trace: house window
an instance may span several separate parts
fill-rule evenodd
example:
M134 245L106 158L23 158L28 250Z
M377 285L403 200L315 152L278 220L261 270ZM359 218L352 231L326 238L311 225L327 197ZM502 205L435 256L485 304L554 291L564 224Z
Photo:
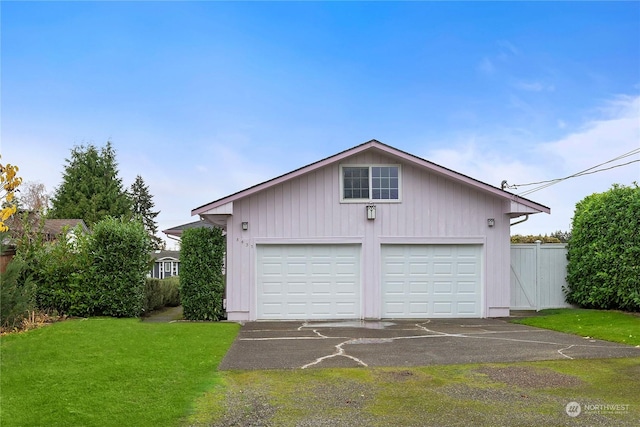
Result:
M382 165L378 166L341 166L342 201L367 201L371 200L380 201L399 201L400 197L400 167L396 165Z
M342 171L343 181L343 199L369 199L369 167L343 167Z
M399 196L399 187L398 166L376 166L371 168L372 176L372 183L371 187L373 200L398 200Z

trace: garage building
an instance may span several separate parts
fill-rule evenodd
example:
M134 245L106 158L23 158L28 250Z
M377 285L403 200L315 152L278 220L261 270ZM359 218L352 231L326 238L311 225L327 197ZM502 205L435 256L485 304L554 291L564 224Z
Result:
M550 213L550 208L373 140L291 172L194 209L191 214L226 230L227 246L226 312L229 320L407 319L463 317L475 318L508 316L510 301L510 226L512 219L536 213Z

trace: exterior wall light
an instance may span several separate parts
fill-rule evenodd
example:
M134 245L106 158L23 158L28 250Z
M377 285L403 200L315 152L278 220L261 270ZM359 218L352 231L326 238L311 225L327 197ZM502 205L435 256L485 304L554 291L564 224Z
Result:
M366 205L367 215L367 219L370 220L375 220L376 216L376 206L374 205L368 205L367 207Z
M488 227L494 227L495 225L495 219L493 218L489 218L487 221Z
M243 231L249 230L248 229L249 225L248 222L242 222L241 226Z

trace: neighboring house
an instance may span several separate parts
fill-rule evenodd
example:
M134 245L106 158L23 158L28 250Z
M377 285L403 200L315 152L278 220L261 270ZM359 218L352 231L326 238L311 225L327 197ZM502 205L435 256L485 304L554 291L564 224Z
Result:
M221 228L218 226L216 226L203 220L197 221L173 227L169 229L163 231L168 237L180 242L182 235L185 230L196 228L203 228L201 227L210 228L215 228L213 227ZM226 274L226 267L224 263L225 260L223 258L222 275ZM223 235L225 233L223 229Z
M2 243L2 251L0 254L0 273L4 273L8 264L13 258L16 252L16 240L22 236L24 232L24 227L23 223L25 212L31 224L32 231L39 232L45 242L54 242L64 235L71 241L75 240L77 227L80 226L80 231L84 233L89 233L89 229L82 219L47 219L41 222L37 214L29 211L21 211L4 222L9 226L8 236Z
M476 318L509 316L510 303L510 222L512 218L543 212L550 213L549 208L379 142L372 140L294 171L193 209L192 214L227 230L227 254L226 307L228 320L349 319L462 317Z
M151 254L154 262L151 272L149 273L149 277L162 279L179 275L180 259L179 260L180 251L156 250Z
M46 219L44 222L43 232L45 241L55 241L66 232L66 234L72 242L76 237L76 230L78 226L80 231L86 234L89 233L88 227L82 219Z
M49 242L58 240L61 236L65 235L71 240L75 239L75 233L78 226L81 232L87 234L90 230L82 219L46 219L42 221L40 215L32 211L21 211L10 218L7 222L9 229L9 233L13 241L24 233L24 227L23 223L25 213L30 224L32 232L36 232L42 235L43 240Z

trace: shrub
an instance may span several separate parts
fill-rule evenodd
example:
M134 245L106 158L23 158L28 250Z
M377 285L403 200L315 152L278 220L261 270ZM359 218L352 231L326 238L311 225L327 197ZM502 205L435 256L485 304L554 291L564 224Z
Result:
M527 235L525 236L517 234L510 237L510 242L514 244L529 243L536 243L536 241L540 241L542 243L563 243L559 238L553 236L531 235Z
M78 226L73 239L68 239L70 235L65 232L54 242L44 244L36 251L37 257L36 268L34 272L37 282L37 288L36 299L38 307L44 310L54 310L61 314L77 316L90 316L95 310L96 302L95 288L86 278L87 272L91 264L91 260L86 249L88 238Z
M141 315L145 304L145 279L148 271L150 258L149 251L149 238L141 222L137 221L126 221L109 217L97 223L94 227L88 246L88 252L92 262L86 278L95 289L95 297L92 301L95 305L95 314L117 317L136 317Z
M179 277L172 277L170 278L161 279L151 278L146 278L145 283L145 299L144 312L146 314L164 307L174 307L180 305L179 288Z
M179 277L174 277L166 278L161 280L161 291L163 295L164 306L171 307L175 307L181 305L180 294L179 290L180 282Z
M590 195L577 204L572 225L572 235L568 245L567 289L565 289L567 302L588 308L615 309L634 311L640 311L640 237L640 189L635 182L633 187L615 185L607 192Z
M34 309L34 299L35 287L32 281L28 277L25 281L21 276L25 266L24 261L18 258L14 258L7 266L6 271L0 275L0 326L4 327L13 328L19 325L29 312Z
M147 314L159 308L163 307L162 300L162 296L160 288L160 279L154 278L145 278L145 301L143 310L145 314Z
M184 318L190 320L219 320L223 318L224 314L222 301L224 288L222 269L224 250L224 238L220 229L203 227L185 230L182 237L180 275L180 296L184 311Z

